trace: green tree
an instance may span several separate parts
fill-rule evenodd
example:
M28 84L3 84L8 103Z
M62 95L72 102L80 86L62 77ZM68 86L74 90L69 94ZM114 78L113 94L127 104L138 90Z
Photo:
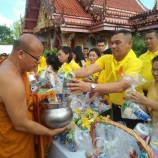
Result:
M12 33L15 39L17 39L22 33L22 24L24 20L24 18L21 18L21 20L14 22L12 28Z
M53 48L49 50L45 49L44 52L44 56L46 57L51 54L57 54L57 48Z
M133 34L133 43L132 48L135 52L138 58L141 54L141 51L145 48L144 39L143 41L142 34L139 32L137 32Z
M0 44L2 45L13 44L14 39L12 33L11 29L4 25L0 25Z

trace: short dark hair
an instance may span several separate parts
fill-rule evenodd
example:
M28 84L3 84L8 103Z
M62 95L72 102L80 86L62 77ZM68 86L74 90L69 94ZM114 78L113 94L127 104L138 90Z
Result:
M82 51L82 47L80 46L76 46L72 51L75 55L76 57L75 62L78 63L82 68L82 60L86 60L85 59L84 55Z
M85 49L89 50L89 48L88 47L84 47L83 50Z
M62 46L58 48L57 53L60 49L61 50L66 54L69 54L68 61L68 63L70 63L72 59L72 49L68 46Z
M116 31L113 33L113 36L121 33L128 37L130 39L131 38L132 40L132 35L130 31L125 29L121 29Z
M89 57L90 52L94 51L97 55L99 57L101 57L101 55L100 51L96 48L92 48L92 50L91 48L88 54Z
M152 59L152 64L156 61L158 61L158 55L156 56Z
M147 31L146 30L145 35L149 33L155 33L155 34L158 39L158 30L157 30L152 29Z
M104 42L105 44L105 38L99 37L101 38L97 38L96 42L98 43L96 44Z
M124 35L129 34L130 34L132 33L128 30L124 29L121 29L116 31L112 34L115 35L121 33L126 34Z
M63 63L59 63L61 62L59 61L57 56L55 55L57 54L51 54L46 58L46 62L47 64L52 66L55 71L58 71L62 64Z

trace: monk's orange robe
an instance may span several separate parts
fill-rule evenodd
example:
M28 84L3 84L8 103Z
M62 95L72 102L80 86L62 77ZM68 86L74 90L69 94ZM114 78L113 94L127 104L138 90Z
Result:
M36 136L36 140L34 135L28 133L22 132L15 130L13 125L9 117L4 104L0 102L0 158L45 158L45 153L44 149L47 144L48 148L51 143L51 139L50 137L40 136ZM24 83L26 88L26 97L28 108L28 118L31 120L35 120L39 122L40 122L40 108L38 107L39 103L39 101L43 99L45 96L38 97L38 96L31 93L28 80L28 78L26 72L23 76ZM35 150L35 146L36 144L37 148Z

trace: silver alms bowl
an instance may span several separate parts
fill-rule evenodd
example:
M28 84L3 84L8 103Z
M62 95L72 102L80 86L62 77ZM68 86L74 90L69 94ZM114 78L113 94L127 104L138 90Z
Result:
M66 126L70 123L73 117L73 113L71 108L69 107L64 107L66 108L50 109L42 109L41 112L40 116L41 122L43 125L49 128L58 128Z
M58 109L60 105L58 103L54 104L45 102L41 102L40 105L42 109Z

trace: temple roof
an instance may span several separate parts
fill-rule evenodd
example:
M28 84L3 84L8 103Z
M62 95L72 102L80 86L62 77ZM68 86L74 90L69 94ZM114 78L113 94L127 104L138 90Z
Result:
M142 3L138 0L107 0L107 7L114 8L122 10L125 10L140 13L138 12L142 12L146 9L145 8ZM94 3L97 5L103 5L103 1L105 0L94 0Z
M132 23L129 23L129 21L130 17L135 16L138 14L145 12L147 10L142 4L139 0L27 0L25 14L25 20L23 32L31 32L38 24L38 16L40 9L40 7L44 6L46 13L47 18L48 16L48 21L52 19L54 24L51 24L52 27L57 21L59 22L61 17L61 21L64 21L64 26L62 28L66 31L70 28L76 26L78 27L78 30L71 30L74 31L78 31L82 26L82 28L86 28L88 29L83 31L87 32L89 31L88 28L97 26L98 25L102 26L97 30L100 31L103 27L103 25L115 24L120 26L120 25L124 27L126 25L130 27L131 27ZM58 25L62 25L63 23L58 23ZM45 28L50 26L49 23ZM108 26L107 30L110 27Z
M81 5L79 2L80 1L74 0L56 0L55 3L56 12L59 13L61 13L62 6L64 6L64 15L78 16L83 17L90 17L90 13L89 15Z

